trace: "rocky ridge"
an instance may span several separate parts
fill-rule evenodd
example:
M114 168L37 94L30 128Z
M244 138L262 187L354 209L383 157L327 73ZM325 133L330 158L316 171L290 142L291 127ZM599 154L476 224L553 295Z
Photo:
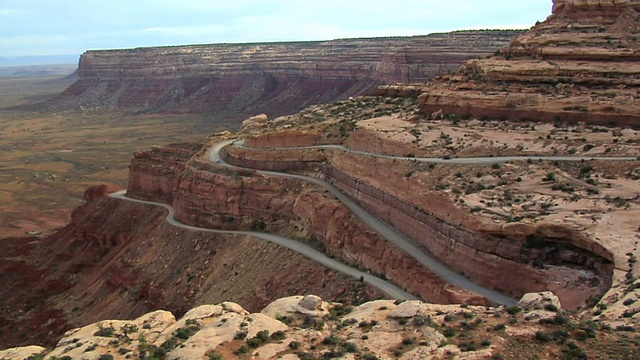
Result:
M200 45L100 51L88 51L81 56L78 72L78 81L72 85L57 99L48 105L56 108L77 109L109 109L144 112L174 112L207 113L238 117L247 114L265 112L273 116L294 112L311 104L329 102L364 93L383 83L426 81L434 76L455 68L470 58L480 57L507 44L519 31L467 31L405 38L350 39L316 42Z
M380 92L393 93L420 94L421 108L427 115L452 114L480 118L529 119L551 121L565 121L607 124L611 123L637 125L640 68L637 63L639 57L640 7L637 1L559 1L554 1L553 13L546 21L537 24L529 31L515 38L509 45L488 58L471 60L458 71L425 85L383 87Z
M0 359L12 360L33 357L45 359L117 359L140 358L171 359L306 359L334 358L355 359L482 359L486 358L517 359L524 353L541 358L607 358L613 356L632 358L638 355L638 349L622 330L615 331L570 317L560 308L558 300L552 293L529 294L514 308L492 308L451 305L436 305L413 301L404 302L385 300L372 301L355 307L325 301L314 295L288 297L276 300L257 313L251 313L235 303L227 302L196 307L177 320L170 312L160 310L146 314L134 320L106 320L68 331L53 349L31 346L0 351Z

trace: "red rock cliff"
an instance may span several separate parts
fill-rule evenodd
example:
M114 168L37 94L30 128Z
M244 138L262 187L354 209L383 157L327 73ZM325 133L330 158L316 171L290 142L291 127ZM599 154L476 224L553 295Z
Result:
M304 162L299 150L282 150L250 149L229 147L227 151L227 161L238 166L269 170L290 171L313 168L312 163L323 170L329 180L375 215L392 225L449 266L479 283L517 297L529 292L552 290L559 295L566 307L571 308L582 306L585 300L592 296L599 296L611 286L612 256L608 250L589 241L575 231L561 226L518 226L503 228L484 223L468 212L456 207L447 198L427 189L415 191L420 185L407 180L403 173L386 160L373 160L356 155L346 154L339 151L319 154L317 149L307 153L308 158ZM527 239L533 236L572 245L574 250L568 250L561 260L557 254L538 254L524 245ZM579 273L571 267L587 269L597 275L603 281L599 286L572 288L565 288L565 280ZM531 252L542 257L558 260L567 265L561 273L532 267L521 260ZM251 139L250 143L272 148L281 142L281 136L271 134ZM326 237L327 248L332 243L343 244L344 240L340 236ZM325 223L319 209L310 218L317 223ZM358 255L381 253L361 246ZM327 225L312 229L323 238L327 230ZM357 239L359 232L349 235L348 227L343 224L341 232L347 232L347 238ZM323 207L328 202L314 201L310 207ZM362 245L368 241L358 239L353 241ZM341 253L350 253L344 247ZM381 143L373 140L369 145ZM377 153L381 149L368 149ZM346 260L352 261L348 254Z
M320 294L327 299L355 302L384 297L379 291L357 280L329 270L291 251L264 241L245 236L216 235L176 228L163 221L166 213L162 208L142 205L111 198L104 194L117 189L111 187L95 187L86 192L86 203L74 211L71 223L54 235L41 239L3 239L0 243L0 296L3 300L0 309L0 347L4 348L37 342L52 347L66 330L107 318L133 318L155 309L167 309L179 315L195 305L233 300L257 310L279 297L302 293ZM137 156L132 167L133 179L153 179L135 182L132 186L142 195L145 188L149 190L147 198L168 199L157 184L169 184L177 173L172 172L186 166L184 155L198 148L191 143L151 150L149 156ZM159 165L164 163L165 169L160 172ZM227 182L235 177L230 172ZM159 177L163 172L169 179Z

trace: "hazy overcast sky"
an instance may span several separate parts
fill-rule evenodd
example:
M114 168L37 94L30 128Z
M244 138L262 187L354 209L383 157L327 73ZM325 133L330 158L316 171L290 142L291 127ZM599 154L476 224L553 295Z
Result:
M337 38L415 35L462 29L493 28L529 28L538 20L543 21L551 12L552 0L326 0L109 0L0 0L0 57L41 55L80 54L86 50L165 45L198 44L228 42L248 42L333 39Z

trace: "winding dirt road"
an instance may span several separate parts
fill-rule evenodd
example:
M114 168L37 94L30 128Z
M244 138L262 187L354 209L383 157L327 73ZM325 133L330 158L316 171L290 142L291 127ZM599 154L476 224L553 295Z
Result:
M473 282L467 278L449 268L430 254L424 251L396 229L383 222L370 214L328 182L318 179L306 176L269 171L256 170L257 173L271 176L298 179L315 184L327 190L342 202L359 218L368 226L390 242L412 256L428 269L452 285L467 289L486 297L493 303L513 306L517 304L516 300L497 291L482 286ZM220 156L220 151L225 147L232 144L237 140L228 140L216 144L210 149L209 160L214 163L232 168L239 168L225 162ZM327 146L333 148L337 146Z
M442 263L436 258L415 244L403 234L391 226L374 217L328 182L316 178L293 174L270 171L255 170L259 173L264 175L297 179L312 183L324 188L346 205L350 210L368 226L396 246L412 256L424 266L451 284L481 294L494 303L512 306L517 304L516 300L499 292L482 286L473 282L464 276L454 271ZM355 150L339 145L316 145L314 146L307 146L287 147L286 149L334 149L371 157L432 163L472 165L482 165L520 160L567 161L584 161L593 160L616 161L627 161L638 160L634 157L590 157L544 156L523 156L458 158L453 159L431 158L402 157L378 154ZM239 168L225 162L220 156L220 151L225 147L230 145L247 148L244 144L244 140L236 139L221 142L214 145L209 151L209 161L214 163L232 168Z
M312 146L305 146L287 147L282 149L302 150L307 149L335 149L355 154L378 158L394 160L404 160L428 163L436 163L458 165L490 165L494 163L502 163L510 161L527 160L534 160L568 162L597 160L602 161L629 161L640 160L638 157L612 157L590 156L516 156L494 157L453 158L448 159L431 157L407 157L377 154L358 150L354 150L340 145L316 145ZM251 149L244 144L244 140L231 141L234 146ZM272 150L266 148L263 150Z
M512 306L517 304L516 300L499 292L486 288L453 271L434 257L421 249L405 236L394 228L381 221L370 214L328 182L307 176L269 171L256 170L256 172L264 175L302 180L320 186L328 191L347 206L350 210L368 226L392 243L415 258L424 266L451 284L475 292L484 296L494 303ZM393 298L409 300L419 298L386 281L346 265L319 252L295 240L276 235L258 232L246 231L232 231L203 228L191 226L178 222L174 217L174 208L167 204L128 198L124 190L110 195L115 198L147 205L164 207L168 212L166 220L170 225L189 230L220 234L231 234L248 235L277 244L299 253L329 268L359 279L378 288ZM637 159L630 157L561 157L527 156L460 158L451 159L403 157L375 154L351 149L338 145L320 145L318 146L292 147L288 149L336 149L357 154L373 157L433 163L480 165L519 160L576 161L598 160L615 161L629 161ZM225 147L231 145L244 147L244 140L233 139L217 143L209 150L209 161L230 168L240 168L225 162L220 156L220 151Z
M236 231L220 230L197 227L184 224L177 221L174 216L174 211L173 207L167 204L141 200L125 197L126 190L123 190L109 195L114 198L146 205L157 206L165 208L168 212L165 218L166 222L173 226L184 229L217 234L226 234L247 235L271 242L299 253L308 258L326 267L361 280L366 283L376 287L394 299L415 300L419 298L386 281L367 273L346 265L334 259L328 257L322 253L298 241L280 236L271 234L247 231Z

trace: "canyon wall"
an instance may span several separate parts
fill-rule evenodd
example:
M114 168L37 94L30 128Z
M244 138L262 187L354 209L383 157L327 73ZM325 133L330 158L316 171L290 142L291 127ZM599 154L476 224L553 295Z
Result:
M176 228L164 222L166 211L159 207L147 206L111 198L104 194L115 188L90 188L86 195L87 202L75 210L69 225L48 238L4 239L0 244L1 296L3 300L0 309L0 347L4 348L36 342L45 346L53 346L66 330L107 318L131 319L157 309L166 309L179 316L194 306L232 299L256 311L279 297L302 293L322 294L326 299L355 303L385 297L380 291L355 279L327 269L292 251L248 236L208 234ZM154 187L152 196L158 195Z
M520 31L467 31L406 38L353 39L313 42L202 45L129 49L125 50L89 51L81 55L77 81L49 106L61 108L84 109L114 109L144 112L169 112L214 113L238 117L242 114L266 113L273 116L294 112L311 104L329 102L365 93L381 84L400 82L405 83L426 81L434 76L456 68L468 59L485 56L504 46Z
M377 234L372 232L363 224L341 203L323 191L302 181L266 176L245 170L232 170L194 158L181 174L170 194L159 196L155 185L149 185L145 195L145 185L139 182L131 186L135 187L135 197L162 199L170 199L175 211L175 217L184 224L218 229L267 231L299 239L318 247L318 241L327 253L346 263L355 264L376 274L382 274L398 285L435 303L464 303L487 304L486 300L478 295L450 285L421 266L414 258L391 245ZM146 159L147 168L141 163L132 170L132 178L145 178L150 174L156 174L155 162L146 156L137 156L135 160ZM281 164L262 162L265 168L283 170L283 167L304 167L314 162L295 161ZM168 183L157 178L157 183Z
M161 147L156 147L149 151L142 151L133 153L134 157L129 167L128 192L131 195L141 199L162 202L171 202L172 191L176 184L176 180L179 174L183 172L187 161L195 155L197 151L201 149L204 145L195 143L184 143L182 144L174 144Z
M611 285L613 266L611 253L601 246L589 241L576 232L561 226L524 226L502 229L497 229L482 223L472 215L457 208L433 191L421 191L419 195L409 186L400 186L402 181L380 164L370 164L360 156L345 154L339 151L327 150L321 155L319 150L306 162L300 162L299 150L293 149L273 150L227 147L224 160L234 165L264 170L295 171L313 168L322 169L327 179L369 211L393 226L450 267L483 285L517 297L526 293L550 290L555 292L567 308L576 308L583 305L588 298L601 296ZM593 272L600 282L597 286L566 287L566 279L576 277L584 268ZM561 252L537 249L529 249L525 243L532 235L567 248ZM558 275L558 267L536 268L528 264L525 258L541 259L549 263L562 264ZM267 148L275 146L264 140L252 139L250 143L260 144ZM278 136L269 136L277 141Z

